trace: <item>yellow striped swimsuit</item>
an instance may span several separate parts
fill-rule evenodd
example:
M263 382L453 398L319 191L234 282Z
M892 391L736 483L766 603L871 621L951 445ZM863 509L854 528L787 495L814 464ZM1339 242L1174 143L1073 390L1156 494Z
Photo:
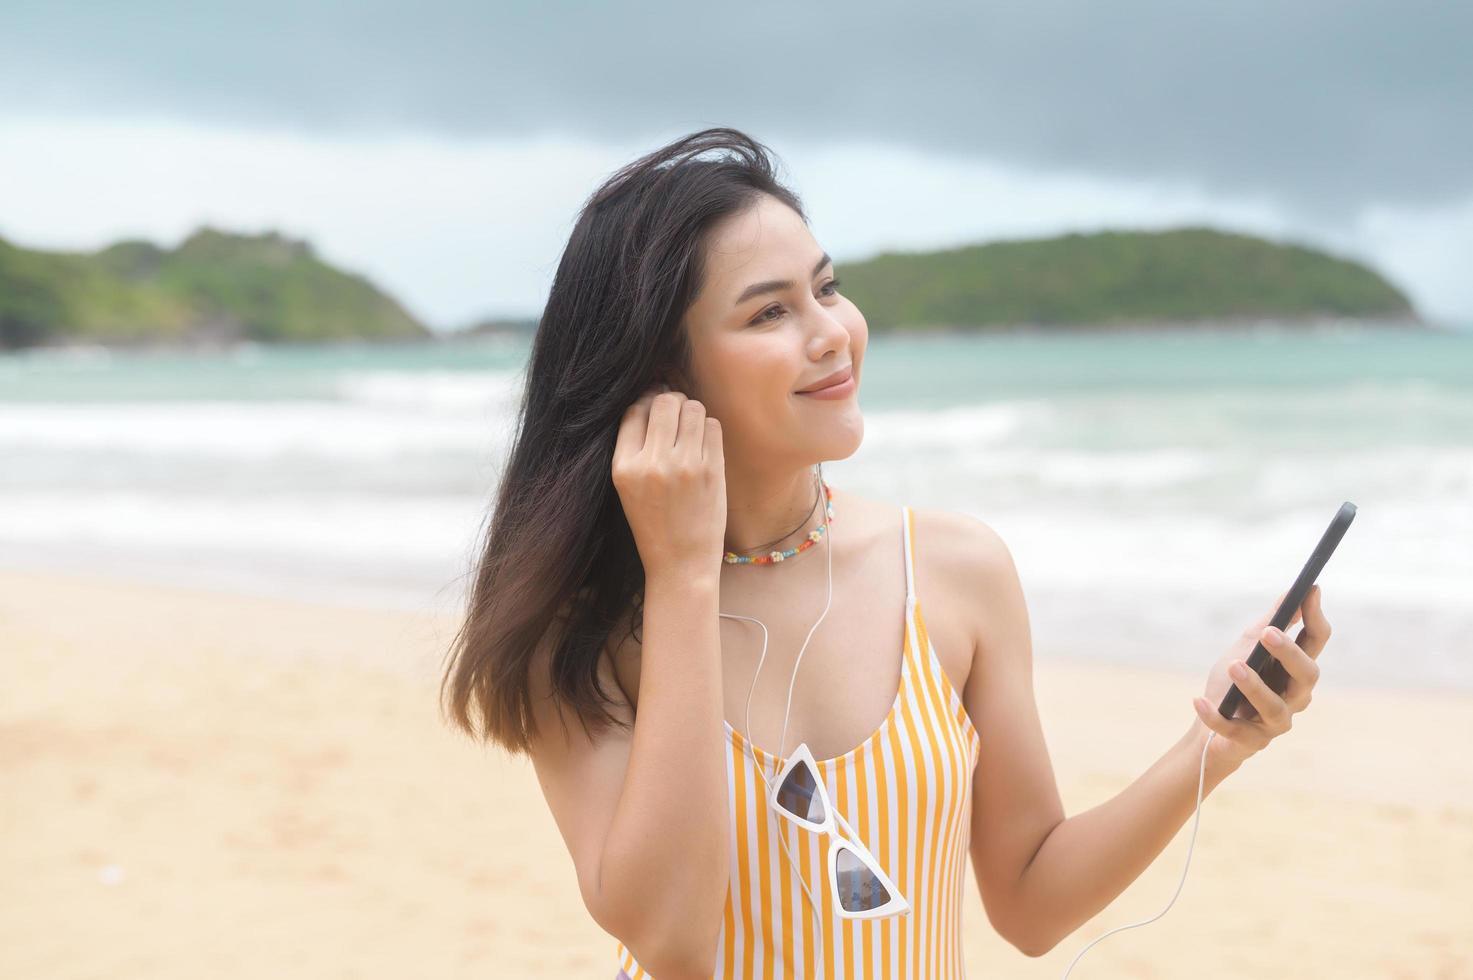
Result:
M924 978L965 978L961 936L961 907L969 854L972 776L979 756L980 738L934 652L914 586L913 512L901 507L906 576L906 624L900 686L888 717L863 743L840 756L816 762L831 799L912 906L907 914L874 920L844 919L836 914L822 864L827 841L778 817L766 804L759 762L773 779L781 762L726 724L731 874L713 977L776 980L795 978ZM620 980L651 978L620 941L616 949ZM776 836L782 833L811 893L821 901L817 921Z

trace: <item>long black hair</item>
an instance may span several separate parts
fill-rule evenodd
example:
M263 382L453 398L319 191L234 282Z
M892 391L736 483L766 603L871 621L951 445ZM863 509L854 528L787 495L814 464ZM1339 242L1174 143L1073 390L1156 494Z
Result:
M685 136L619 169L587 199L565 247L533 341L513 442L503 471L468 597L468 610L448 652L440 700L459 730L517 753L527 752L533 734L528 666L539 643L550 644L552 693L573 707L592 738L619 721L604 706L611 702L596 677L601 650L618 622L628 614L632 634L642 618L644 571L610 473L618 426L627 407L655 381L689 376L690 355L684 316L702 288L707 233L722 218L744 212L767 193L808 220L799 197L779 182L769 148L734 128L711 128Z

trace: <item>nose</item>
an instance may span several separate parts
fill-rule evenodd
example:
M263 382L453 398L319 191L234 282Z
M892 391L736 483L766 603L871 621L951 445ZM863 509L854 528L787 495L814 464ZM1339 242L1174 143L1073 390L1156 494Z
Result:
M813 324L810 343L820 346L820 353L829 350L842 350L849 345L850 336L848 328L831 310L815 301L813 315L811 319Z

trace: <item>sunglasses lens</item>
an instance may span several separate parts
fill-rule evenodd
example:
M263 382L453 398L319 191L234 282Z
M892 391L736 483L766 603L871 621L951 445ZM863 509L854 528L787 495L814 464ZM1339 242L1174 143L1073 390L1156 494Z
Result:
M841 907L850 912L866 911L882 907L891 901L891 896L874 873L848 847L840 847L836 859L839 900Z
M790 813L814 823L823 823L825 819L824 807L821 796L818 792L813 772L807 764L798 764L790 770L776 794L776 804Z

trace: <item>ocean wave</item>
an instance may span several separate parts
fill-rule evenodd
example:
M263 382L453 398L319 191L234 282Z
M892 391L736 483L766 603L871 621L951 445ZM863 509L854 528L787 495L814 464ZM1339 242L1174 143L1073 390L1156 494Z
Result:
M481 413L420 413L378 405L307 401L266 402L154 402L65 405L27 404L8 406L0 413L0 456L8 449L128 452L153 455L180 454L265 460L287 455L344 458L380 457L447 450L493 453L506 437L511 417L497 415L492 407Z
M379 370L345 373L336 380L334 387L339 398L352 403L455 413L514 410L513 400L520 395L521 381L519 374L512 372L480 371L419 370L413 371Z

